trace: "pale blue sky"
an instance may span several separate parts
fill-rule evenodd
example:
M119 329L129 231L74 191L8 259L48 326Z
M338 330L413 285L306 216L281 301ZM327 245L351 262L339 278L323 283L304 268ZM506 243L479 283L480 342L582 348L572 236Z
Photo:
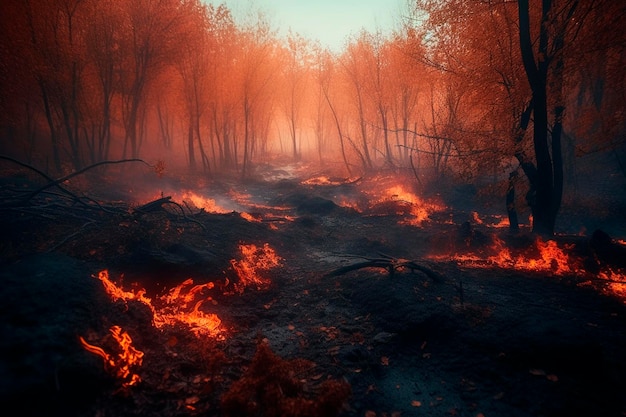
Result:
M284 36L289 29L311 39L317 39L325 46L336 52L340 51L349 35L356 34L363 28L371 32L380 30L387 34L397 25L407 0L203 0L209 3L218 4L223 3L227 5L235 17L248 15L260 10L266 14L274 27L279 30L279 35Z

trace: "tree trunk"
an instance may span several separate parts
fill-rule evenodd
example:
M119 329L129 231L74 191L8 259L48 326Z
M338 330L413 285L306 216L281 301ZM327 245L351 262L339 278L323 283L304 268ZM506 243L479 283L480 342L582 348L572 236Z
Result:
M196 169L195 151L194 142L194 135L193 122L193 118L191 115L190 118L188 128L188 152L189 168L193 173Z
M523 64L532 93L533 129L533 142L536 161L536 171L533 179L528 178L536 193L534 198L528 198L533 217L533 232L551 237L554 233L557 213L560 205L562 189L562 161L560 141L560 121L556 132L558 136L555 143L552 136L552 157L548 141L548 130L547 85L549 60L548 53L548 20L552 11L552 0L542 0L542 14L539 37L538 54L539 59L536 64L530 32L529 0L518 0L520 45Z

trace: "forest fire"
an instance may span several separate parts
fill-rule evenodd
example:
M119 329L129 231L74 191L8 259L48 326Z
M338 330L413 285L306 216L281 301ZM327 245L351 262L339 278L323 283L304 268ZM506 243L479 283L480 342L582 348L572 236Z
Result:
M445 205L432 201L428 201L407 190L404 185L397 184L391 185L385 185L390 179L383 177L377 177L372 180L376 187L366 189L362 192L367 196L367 200L350 201L350 197L344 196L338 196L338 205L345 207L354 209L359 212L364 214L376 216L398 215L407 217L399 221L399 224L422 227L424 223L428 221L433 213L444 210Z
M112 326L110 329L110 334L117 343L121 352L116 355L107 353L103 348L90 344L81 336L79 338L81 345L88 351L99 356L103 359L105 370L113 375L117 378L123 381L123 387L128 387L139 383L141 379L138 374L133 371L141 366L143 362L144 353L138 350L132 346L132 340L127 332L123 332L120 326Z
M626 217L626 102L624 2L605 0L429 1L383 2L380 10L370 2L291 2L286 8L269 1L203 0L0 0L0 410L18 409L23 416L223 417L540 416L626 416ZM321 36L350 28L349 35L332 45Z
M581 261L567 254L566 250L571 248L566 245L564 249L560 248L555 240L544 240L538 236L534 243L534 247L522 254L514 254L510 248L508 248L503 240L495 237L494 244L491 249L497 253L487 258L488 262L498 266L525 270L550 272L556 275L574 274L582 270Z
M508 228L510 225L509 219L505 216L501 215L490 216L491 220L487 220L485 216L481 217L479 213L474 210L471 214L471 219L474 223L479 225L483 225L490 228Z
M566 244L559 245L556 240L551 239L545 240L537 236L530 245L512 246L497 236L493 235L491 244L476 250L467 249L466 251L460 250L451 255L429 255L429 259L440 260L453 260L461 265L479 268L499 268L522 271L546 273L552 276L577 276L581 278L580 285L586 285L591 278L605 281L604 292L617 296L626 302L626 271L614 271L609 267L605 267L596 272L590 272L585 269L585 260L581 257L574 254L575 248L573 244Z
M113 301L121 300L125 302L132 301L137 301L147 306L153 314L152 324L159 329L179 323L187 326L195 336L224 337L220 318L215 314L205 312L199 309L206 303L211 304L215 301L208 293L216 288L214 282L194 285L194 281L190 278L171 289L165 294L157 297L154 303L151 298L146 297L146 290L142 288L137 290L126 291L111 281L107 269L99 272L97 277L102 283L106 292ZM238 278L237 282L232 283L232 290L228 290L230 283L228 279L221 287L225 293L242 293L246 287L253 286L258 289L266 288L271 282L265 274L270 270L281 265L282 259L267 243L258 248L255 244L239 244L241 259L232 259L230 263Z
M216 314L206 313L199 309L206 302L210 303L214 300L209 296L204 294L215 287L213 282L195 285L192 279L188 279L179 285L173 288L166 294L158 298L160 302L158 310L154 316L154 326L160 329L168 325L173 325L177 323L181 323L187 326L192 333L197 337L205 336L212 337L223 337L223 329L220 328L221 320Z
M224 338L224 330L221 326L221 320L216 314L206 313L200 309L206 303L212 304L214 300L209 294L216 287L214 282L194 285L194 281L190 278L171 289L165 294L157 297L154 303L151 298L146 297L145 289L127 291L111 281L107 269L98 273L97 278L102 284L111 301L137 301L148 307L152 313L152 323L155 328L160 329L178 324L184 325L196 338L209 337L220 340ZM123 382L123 388L137 384L142 379L132 370L141 366L144 354L132 346L132 340L127 332L123 332L120 326L115 325L110 328L111 335L118 344L121 351L118 355L110 354L101 347L88 343L83 337L79 336L80 343L86 350L103 358L105 370ZM231 260L232 267L240 279L233 285L234 293L242 293L246 287L252 285L259 289L266 287L271 283L263 274L271 269L280 265L282 260L268 244L258 247L253 244L241 244L239 248L242 258L238 260ZM222 288L228 287L229 283L227 279Z

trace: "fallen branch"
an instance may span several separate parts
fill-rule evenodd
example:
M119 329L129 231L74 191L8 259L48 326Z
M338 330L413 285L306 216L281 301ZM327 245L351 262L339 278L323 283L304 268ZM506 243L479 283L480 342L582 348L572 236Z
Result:
M436 282L440 282L444 279L442 275L435 271L413 260L408 260L399 258L395 258L381 253L382 258L372 258L357 256L352 256L352 257L365 259L365 261L342 267L330 272L325 276L339 276L355 270L366 268L383 268L387 270L392 278L397 270L408 269L412 272L419 271Z
M172 200L172 196L166 196L150 202L143 205L134 209L135 213L143 214L151 212L155 212L160 210L164 210L163 205L167 204L171 204L176 206L180 209L182 217L187 221L195 223L201 227L202 229L206 230L206 227L200 222L187 216L184 209L182 205Z
M31 165L10 157L4 155L0 155L0 159L12 162L20 166L28 169L36 173L44 178L48 180L48 184L44 188L40 188L36 193L32 192L23 199L23 201L28 201L34 197L38 193L50 187L55 186L57 187L64 193L78 201L80 198L70 191L61 186L59 182L48 175L42 171ZM9 205L15 205L14 203Z
M92 221L89 221L81 226L80 229L73 233L69 235L59 242L48 249L47 252L50 253L56 250L65 244L69 241L76 236L77 236L83 232L88 226L93 225L96 223Z
M60 188L65 192L70 192L59 186L60 184L87 171L102 165L118 164L122 163L135 162L140 162L150 167L153 167L145 161L137 158L127 159L108 161L102 161L88 166L84 168L52 181L29 194L25 199L25 201L28 201L41 192L51 187L56 186ZM80 198L74 197L78 200Z
M134 211L142 214L146 213L153 212L163 209L162 205L169 203L175 204L181 206L176 203L170 200L173 198L170 196L162 197L158 199L145 204L134 209ZM181 209L182 211L182 206Z

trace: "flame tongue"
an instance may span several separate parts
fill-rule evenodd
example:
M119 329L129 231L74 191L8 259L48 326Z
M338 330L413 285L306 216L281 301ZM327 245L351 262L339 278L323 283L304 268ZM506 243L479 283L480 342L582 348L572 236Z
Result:
M258 288L265 288L270 284L270 280L262 275L262 273L280 265L282 260L270 246L266 243L261 247L251 244L247 245L243 244L239 245L239 249L242 255L242 259L238 261L233 259L230 264L239 277L239 281L235 286L236 292L242 292L245 287L249 285L254 285Z
M183 323L187 325L196 337L205 336L217 336L221 331L220 327L221 321L217 315L203 312L199 310L205 301L212 301L211 297L205 297L203 292L213 289L215 285L211 282L203 284L194 285L192 279L188 279L175 288L171 289L169 293L161 297L160 300L163 304L155 313L154 318L154 323L157 328L162 328L167 325L172 325L176 323ZM189 307L193 304L193 308Z
M213 337L220 337L222 332L221 321L217 315L203 312L201 309L205 302L215 302L207 292L214 290L215 286L213 282L194 285L193 279L188 279L172 289L165 295L157 299L158 305L154 306L151 299L145 296L145 290L125 291L110 280L108 270L102 270L97 276L112 301L136 301L147 305L152 313L152 322L155 327L161 329L166 326L181 323L185 324L196 337L206 336ZM83 337L79 337L80 342L86 350L102 358L107 371L124 381L123 386L136 385L142 379L132 370L142 365L144 353L134 348L129 334L122 331L121 326L111 326L110 333L119 346L120 353L116 355L107 352L104 348L88 343ZM255 285L259 288L269 285L269 280L261 274L279 265L282 260L267 243L259 248L253 244L248 245L242 244L239 248L242 256L240 260L231 260L231 265L239 277L239 281L234 287L237 292L242 292L247 285ZM228 286L228 280L224 286Z
M527 270L542 271L550 271L557 275L563 275L569 273L575 273L581 270L579 262L567 254L564 249L560 248L555 240L550 240L544 241L540 238L536 238L535 245L537 253L526 253L515 255L506 246L503 240L496 237L492 248L496 251L496 255L491 256L487 259L492 263L501 266Z
M132 346L132 340L127 332L122 332L121 326L111 326L110 333L117 342L121 351L117 356L107 353L103 348L87 343L83 337L79 337L80 342L86 350L103 358L105 370L106 370L120 379L124 381L122 386L131 386L136 384L141 381L139 375L133 372L132 369L142 366L144 353L138 350Z

